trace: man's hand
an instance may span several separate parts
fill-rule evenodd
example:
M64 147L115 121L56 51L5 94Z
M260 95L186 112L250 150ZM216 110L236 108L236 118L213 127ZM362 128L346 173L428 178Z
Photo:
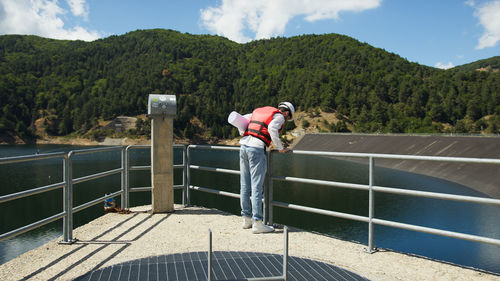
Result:
M284 149L278 151L281 153L287 153L292 151L292 150L288 148L284 148Z

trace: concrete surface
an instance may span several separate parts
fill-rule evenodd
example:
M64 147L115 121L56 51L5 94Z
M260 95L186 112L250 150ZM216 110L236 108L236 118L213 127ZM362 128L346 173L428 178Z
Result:
M283 235L281 230L268 234L252 234L251 230L241 228L241 217L210 209L195 207L186 208L175 205L176 212L168 214L151 214L151 206L136 207L131 214L110 213L74 230L74 237L78 239L77 243L70 245L57 244L62 239L57 239L24 254L0 266L0 280L72 280L90 271L141 258L176 253L208 251L208 229L212 229L213 241L213 251L245 251L283 254ZM348 270L372 280L500 280L500 276L413 256L384 250L371 254L366 253L364 245L348 242L309 232L291 228L289 235L289 255L325 262Z

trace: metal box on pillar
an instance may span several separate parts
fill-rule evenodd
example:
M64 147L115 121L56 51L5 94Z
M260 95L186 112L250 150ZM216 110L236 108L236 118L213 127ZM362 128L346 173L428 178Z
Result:
M174 212L173 168L173 120L176 116L176 99L175 95L166 95L150 94L148 102L148 115L151 119L151 173L152 195L152 209L153 213Z

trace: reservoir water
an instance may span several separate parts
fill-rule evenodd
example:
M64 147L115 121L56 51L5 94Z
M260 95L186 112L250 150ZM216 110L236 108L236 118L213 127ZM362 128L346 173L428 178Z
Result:
M495 206L375 193L375 217L383 219L500 239L500 207ZM374 242L376 247L417 255L500 274L500 247L439 236L375 225ZM363 191L296 183L274 182L274 200L284 202L364 216L368 215L368 193ZM275 154L273 161L273 174L279 175L364 184L368 182L368 164L333 158L287 154ZM364 244L368 244L368 227L365 223L274 207L275 222ZM4 165L0 165L0 196L62 181L62 161L57 159ZM62 211L62 190L57 190L0 204L0 233L4 233ZM484 196L466 187L448 181L400 171L377 167L375 171L375 185L475 196ZM62 235L62 221L60 220L0 243L0 264L41 245ZM120 167L120 152L106 152L94 154L77 156L73 161L74 178ZM74 207L120 189L120 174L74 185ZM191 173L191 184L235 193L239 193L239 176L194 170ZM192 164L238 170L238 151L227 151L192 150ZM239 200L200 192L192 192L192 204L218 209L239 215ZM0 157L75 150L89 148L85 147L54 145L22 146L0 146ZM103 205L99 204L74 214L75 228L84 224L104 214ZM150 171L133 171L130 176L130 187L150 186ZM150 149L141 149L132 151L131 160L133 166L150 165ZM151 204L150 192L135 192L130 195L131 206ZM175 184L182 184L181 170L175 170ZM176 150L174 154L176 164L182 163L181 150ZM175 203L181 203L181 192L176 190Z

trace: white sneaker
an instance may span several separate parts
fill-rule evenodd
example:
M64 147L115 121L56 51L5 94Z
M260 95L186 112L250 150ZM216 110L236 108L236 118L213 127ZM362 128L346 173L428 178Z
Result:
M268 226L264 224L263 223L261 220L257 220L253 222L252 231L255 234L262 233L266 233L273 232L274 230L274 228L272 226Z
M243 220L242 227L244 229L248 229L252 227L252 219L249 217L247 217L243 216Z

